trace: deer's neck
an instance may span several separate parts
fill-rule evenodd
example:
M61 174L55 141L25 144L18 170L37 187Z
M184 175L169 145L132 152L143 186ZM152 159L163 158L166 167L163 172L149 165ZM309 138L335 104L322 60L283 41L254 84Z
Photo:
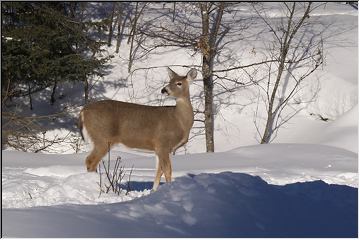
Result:
M176 107L175 109L178 120L179 118L180 123L186 130L190 130L191 126L192 127L194 119L193 109L190 100L190 98L178 98L176 101Z

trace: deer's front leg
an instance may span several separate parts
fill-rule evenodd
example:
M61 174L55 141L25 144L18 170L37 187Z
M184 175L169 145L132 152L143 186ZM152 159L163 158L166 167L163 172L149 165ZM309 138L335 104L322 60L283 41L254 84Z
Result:
M168 153L163 153L161 159L160 164L162 169L164 173L166 182L171 182L172 172L172 168L171 164L170 153L166 152Z
M155 191L156 191L160 183L161 177L163 173L162 169L161 168L160 162L159 162L160 160L158 155L156 155L156 162L157 160L156 167L157 167L155 179L154 181L152 190Z

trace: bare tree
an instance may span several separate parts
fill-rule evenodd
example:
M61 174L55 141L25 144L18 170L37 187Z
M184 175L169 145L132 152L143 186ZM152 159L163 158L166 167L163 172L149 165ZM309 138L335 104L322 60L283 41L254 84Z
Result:
M304 81L323 64L322 33L326 28L322 26L317 26L315 22L310 21L310 14L312 10L316 8L311 2L307 3L289 3L283 2L284 15L278 19L271 22L270 18L265 16L266 10L259 10L256 5L254 9L270 31L272 40L268 41L265 48L267 61L263 65L266 78L262 83L257 84L260 90L266 96L262 99L266 107L266 123L262 133L259 127L259 123L255 120L255 125L261 138L260 143L269 143L275 136L280 127L287 122L301 110L299 106L305 100L296 99L295 96L299 92ZM314 95L306 101L310 101L316 96L317 90ZM299 107L293 107L294 104Z
M114 21L114 17L117 3L113 2L112 4L112 8L110 16L108 22L108 27L109 31L108 38L108 43L107 43L110 48L112 40L113 34L113 30L114 26L113 26Z
M130 73L133 63L135 56L136 51L139 46L138 44L136 48L134 45L134 41L137 34L138 24L139 19L143 12L146 6L146 3L140 4L139 6L139 2L136 2L135 11L131 20L131 26L128 40L128 44L130 43L129 57L128 72Z
M131 12L127 10L129 3L118 2L120 3L118 3L117 22L116 20L117 25L116 52L117 53L119 53L119 49L121 44L121 41L123 37L123 33L125 28L125 25L128 19ZM126 12L126 15L124 15L124 12Z
M163 11L153 19L148 19L142 23L138 30L138 33L144 35L152 41L143 41L140 47L145 55L159 48L185 48L193 51L193 54L200 54L202 62L198 69L202 71L204 96L203 104L199 106L203 109L194 109L199 117L197 120L203 123L205 128L206 148L206 152L214 152L214 116L217 110L215 105L214 95L215 87L222 87L221 80L234 80L230 78L226 78L226 69L222 73L214 74L214 71L217 64L226 65L232 61L231 57L223 57L222 53L226 51L227 46L231 43L243 38L242 32L248 27L250 21L245 21L243 17L238 13L236 7L239 5L234 3L212 2L203 2L199 3L178 3ZM238 87L243 84L239 82L234 81ZM223 19L226 14L226 20ZM161 11L157 8L156 11Z
M56 150L52 147L64 143L69 143L70 137L70 131L64 136L60 136L56 135L52 137L47 136L47 132L45 128L41 126L40 121L50 121L54 118L65 115L65 111L56 114L39 116L24 116L18 113L14 112L2 112L2 149L5 145L8 147L18 150L26 152L56 152Z
M212 70L213 72L215 53L216 55L216 42L224 10L225 3L219 3L215 10L216 14L215 20L210 24L210 11L214 11L213 7L213 3L199 3L201 12L202 26L202 35L199 43L202 54L202 69L203 81L205 96L205 108L204 112L205 116L205 125L206 147L207 152L214 152L214 125L213 102L213 88L214 84Z

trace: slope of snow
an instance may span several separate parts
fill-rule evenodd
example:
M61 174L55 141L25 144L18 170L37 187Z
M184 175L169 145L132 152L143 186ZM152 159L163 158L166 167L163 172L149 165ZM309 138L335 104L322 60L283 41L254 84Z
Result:
M329 185L321 181L306 183L299 183L282 186L269 185L258 177L254 177L246 174L225 172L218 174L211 174L189 175L178 178L173 183L161 186L157 192L131 202L100 205L96 206L68 205L53 207L39 207L27 209L3 209L3 233L5 237L324 237L357 237L357 189L345 186Z
M357 105L351 109L335 121L331 123L326 127L325 131L326 131L321 142L324 144L333 146L342 147L357 153L358 151L358 115L359 117L358 105Z
M305 143L322 144L342 148L358 154L358 105L356 105L334 121L330 121L326 122L322 121L318 121L300 116L295 117L287 127L281 130L282 134L273 142L291 143ZM318 118L315 115L314 118Z

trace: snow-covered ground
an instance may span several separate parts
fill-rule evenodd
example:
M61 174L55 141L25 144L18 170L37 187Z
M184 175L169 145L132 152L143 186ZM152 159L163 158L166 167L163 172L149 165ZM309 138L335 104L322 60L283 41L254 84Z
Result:
M134 166L130 183L131 192L126 193L127 181L126 175L123 182L124 189L119 195L100 193L98 173L86 173L84 162L89 149L85 148L77 155L68 143L53 147L58 154L27 153L8 150L2 151L2 234L7 237L357 237L358 189L358 78L357 11L344 4L328 3L326 7L317 9L316 16L321 16L321 20L331 22L336 31L341 30L342 34L336 35L323 46L326 51L326 63L312 78L319 80L320 88L317 99L310 103L281 129L273 144L267 145L258 145L254 123L254 103L244 107L236 104L221 108L216 117L215 126L215 154L204 153L204 138L200 137L192 139L185 150L181 149L172 159L174 181L170 184L162 184L156 192L150 192L155 173L155 159L153 155L136 153L120 147L111 152L112 163L119 155L127 175ZM128 79L128 87L124 87L122 79L128 76L126 59L116 56L112 60L109 75L95 85L91 97L98 99L109 98L147 104L173 104L170 100L161 99L160 90L167 78L164 67L148 71L146 76L140 71ZM170 51L137 63L136 67L199 64L200 59L180 50L175 53ZM82 86L71 88L64 86L59 92L66 103L79 104ZM48 134L67 134L69 129L63 131L59 129L72 124L70 119L66 119L61 126L54 124ZM48 105L36 100L34 95L34 108L40 114L49 112ZM248 91L235 92L231 97L242 103ZM201 87L196 81L191 90L194 95ZM279 16L274 2L274 12L269 12L269 16ZM58 100L54 107L58 111L64 103ZM303 90L303 95L308 94L311 89L311 84ZM187 71L179 67L174 69L180 73ZM325 122L319 117L330 118ZM59 154L66 151L72 154ZM127 51L125 43L123 51Z
M99 174L86 172L84 164L85 154L56 155L3 151L2 199L4 236L23 237L97 237L192 236L321 236L353 236L357 232L354 221L357 217L357 204L358 170L357 154L340 148L311 144L273 144L242 147L226 152L210 154L205 153L174 156L173 166L175 181L171 184L162 185L157 192L151 193L152 182L155 174L155 157L111 151L112 162L120 155L127 174L133 165L134 167L130 183L131 190L127 196L124 183L124 190L119 196L113 193L100 195L99 182ZM316 219L328 222L315 228L313 224L315 220L305 221L313 218L316 214ZM324 183L347 185L349 186L328 185ZM274 217L277 221L269 221ZM321 179L323 182L313 182ZM24 227L19 229L19 224Z
M125 195L125 191L120 197L114 194L99 194L99 173L87 173L84 164L85 154L61 155L35 154L3 151L3 179L3 208L18 208L66 204L94 204L126 201L138 197L149 194L152 184L155 173L155 160L153 156L144 156L111 151L111 158L114 162L118 156L122 157L122 164L128 174L133 165L134 169L131 179L134 189L139 191L131 191L129 195ZM217 173L227 171L247 173L251 175L259 176L270 184L283 185L291 183L321 180L331 184L338 184L358 187L357 162L357 154L342 149L320 145L286 144L274 144L270 145L259 145L239 148L226 152L210 154L205 153L173 156L173 177L180 177L188 174L211 173Z
M319 181L287 185L282 187L268 184L259 178L243 174L226 172L219 174L211 174L189 175L181 177L171 184L162 185L158 191L148 196L130 202L113 204L105 204L93 206L85 205L65 205L50 207L41 207L22 209L5 209L3 213L4 236L31 237L357 237L357 189L344 186L328 185Z

